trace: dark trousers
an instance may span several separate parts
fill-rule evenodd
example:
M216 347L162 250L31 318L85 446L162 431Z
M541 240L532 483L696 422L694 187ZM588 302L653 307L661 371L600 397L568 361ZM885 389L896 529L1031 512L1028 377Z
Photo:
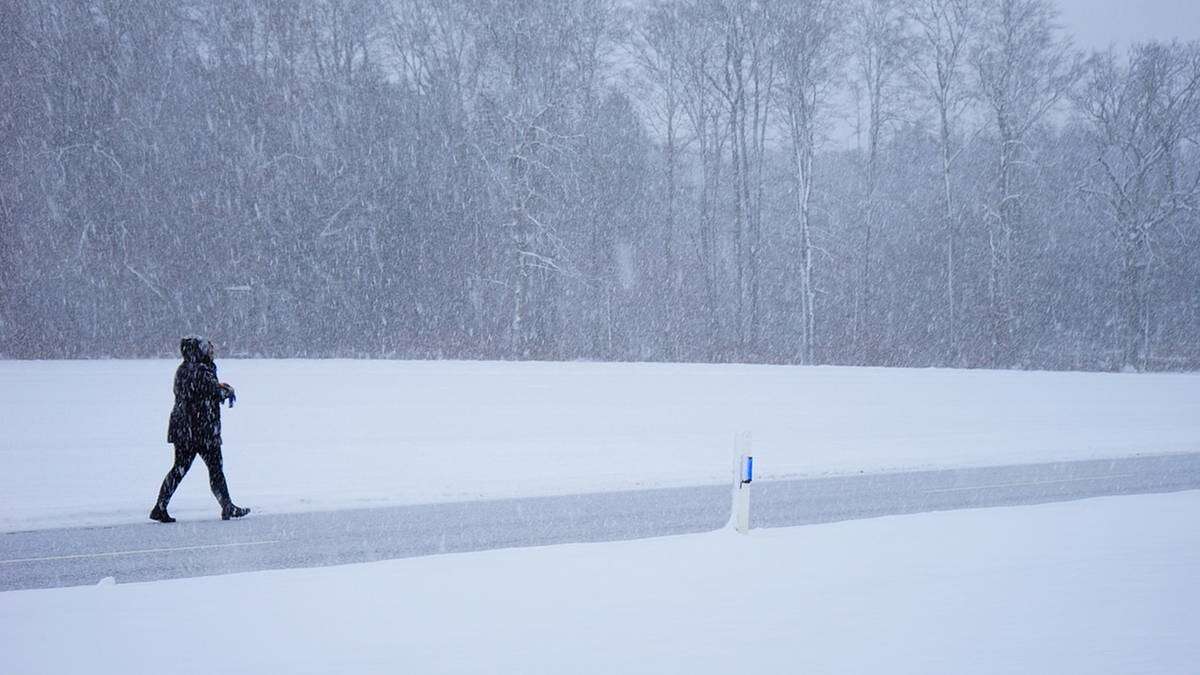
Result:
M175 444L175 453L174 464L163 480L160 490L157 505L165 510L176 488L190 468L198 454L207 466L211 491L223 509L232 504L223 470L223 461L220 445L191 445Z

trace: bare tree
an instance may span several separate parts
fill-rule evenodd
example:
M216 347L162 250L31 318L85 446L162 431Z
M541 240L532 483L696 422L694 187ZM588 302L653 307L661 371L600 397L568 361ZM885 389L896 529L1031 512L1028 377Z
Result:
M1001 367L1014 363L1013 342L1020 316L1014 300L1022 286L1014 268L1017 244L1024 222L1021 205L1024 198L1020 182L1020 168L1029 156L1026 148L1030 132L1062 98L1079 78L1081 59L1055 23L1057 12L1050 0L983 0L977 43L971 57L976 76L979 96L988 107L994 123L998 148L997 185L989 231L990 260L989 297L991 324L991 365Z
M908 62L909 71L921 95L932 107L936 120L940 166L942 210L946 245L946 274L945 279L948 352L946 356L948 363L958 366L961 362L962 340L959 323L957 270L960 254L959 232L961 215L953 190L953 165L965 146L961 143L959 121L970 100L970 93L966 86L964 68L973 15L979 0L908 0L904 9L915 30L912 58Z
M742 355L758 350L760 326L760 280L761 216L763 193L763 164L770 92L774 75L771 51L767 44L768 13L766 4L741 0L709 0L704 7L722 33L722 58L720 75L708 79L723 100L728 114L734 214L733 223L735 284L734 317L737 347Z
M866 110L866 139L862 212L863 241L860 253L862 257L859 298L854 315L853 348L864 362L875 362L878 352L877 336L873 335L872 294L874 283L872 276L872 260L873 240L878 223L878 188L880 169L880 150L886 125L894 119L894 111L900 106L896 90L908 50L905 32L905 17L899 0L855 0L850 11L850 49L854 56L856 67L855 89Z
M1122 64L1112 50L1096 55L1090 62L1084 87L1075 100L1089 123L1096 159L1084 190L1096 198L1110 221L1120 256L1120 281L1117 303L1121 337L1121 367L1131 370L1144 370L1151 335L1150 300L1147 293L1156 230L1183 211L1194 209L1200 196L1200 167L1186 161L1187 155L1195 152L1200 142L1200 42L1164 44L1152 42L1133 46Z
M781 7L775 21L776 35L776 57L780 71L775 102L783 116L790 142L792 172L794 183L794 215L800 239L799 284L801 315L801 329L796 357L801 364L815 363L816 357L817 318L813 272L814 249L811 219L812 194L815 182L814 165L821 122L839 74L838 28L842 19L839 0L798 0Z
M680 156L683 149L682 126L684 111L687 25L683 22L681 0L660 0L649 7L641 17L640 24L633 33L632 50L642 77L653 92L649 106L660 127L666 176L665 222L662 235L661 278L668 315L662 323L664 330L664 345L669 356L674 356L681 314L678 310L680 277L675 240L677 211Z
M698 227L689 234L700 272L703 302L707 319L703 339L706 346L702 353L707 359L720 359L724 350L725 317L722 308L722 275L720 262L718 221L723 151L729 135L720 95L710 83L720 76L722 31L709 13L695 3L682 5L680 13L684 26L683 111L700 159L701 182L698 209Z
M523 358L552 355L556 290L569 266L564 245L562 197L571 180L566 174L575 138L572 121L587 109L589 90L594 83L598 24L592 21L594 12L603 12L604 0L582 0L552 4L495 2L473 5L482 33L479 40L486 58L477 105L484 121L480 152L485 159L500 201L507 205L503 218L511 264L507 284L511 292L510 334L513 353Z

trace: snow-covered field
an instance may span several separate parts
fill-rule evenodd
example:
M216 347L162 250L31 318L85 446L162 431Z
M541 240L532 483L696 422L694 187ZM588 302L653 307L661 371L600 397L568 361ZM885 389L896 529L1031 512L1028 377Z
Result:
M6 673L46 673L555 673L1195 673L1200 653L1200 491L1173 494L1109 498L1038 506L936 513L756 532L744 537L728 531L648 540L491 551L326 568L290 570L135 584L0 593L0 660Z
M760 478L897 468L999 464L1198 450L1200 446L1200 376L1185 374L1115 374L667 364L524 363L218 359L222 379L237 386L238 406L223 413L227 473L234 498L261 513L721 482L730 474L735 433L751 431ZM0 442L0 530L144 521L172 455L165 439L175 361L0 361L0 407L5 417ZM211 517L216 509L199 459L171 506L182 517Z

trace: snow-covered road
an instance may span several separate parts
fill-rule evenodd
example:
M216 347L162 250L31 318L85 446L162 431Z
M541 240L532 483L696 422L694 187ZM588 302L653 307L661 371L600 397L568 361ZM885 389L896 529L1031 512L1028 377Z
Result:
M238 387L238 406L223 413L226 469L234 499L271 512L299 512L691 486L723 482L730 474L735 433L750 431L760 479L1050 462L1200 450L1200 376L1193 374L1134 374L634 363L538 363L270 360L221 360L220 377ZM165 437L176 360L0 362L0 408L5 414L0 443L0 531L137 523L145 518L172 457ZM209 517L214 505L201 465L181 485L170 507L175 516Z
M86 585L110 577L121 583L273 569L335 565L454 552L567 543L608 541L708 531L721 527L729 518L729 487L723 486L696 487L289 514L255 514L242 521L186 520L174 525L146 524L6 533L0 536L0 590ZM1178 454L1121 459L847 476L754 483L752 522L757 527L780 527L930 511L1051 502L1098 496L1200 489L1200 454Z

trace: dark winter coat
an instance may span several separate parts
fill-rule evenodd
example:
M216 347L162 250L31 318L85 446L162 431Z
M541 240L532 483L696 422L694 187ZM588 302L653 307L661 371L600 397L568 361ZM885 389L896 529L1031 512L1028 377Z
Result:
M186 446L221 445L220 404L229 397L229 390L222 386L217 377L217 370L212 358L212 344L204 338L186 337L181 340L181 352L183 361L176 370L174 385L175 402L170 417L167 442Z

